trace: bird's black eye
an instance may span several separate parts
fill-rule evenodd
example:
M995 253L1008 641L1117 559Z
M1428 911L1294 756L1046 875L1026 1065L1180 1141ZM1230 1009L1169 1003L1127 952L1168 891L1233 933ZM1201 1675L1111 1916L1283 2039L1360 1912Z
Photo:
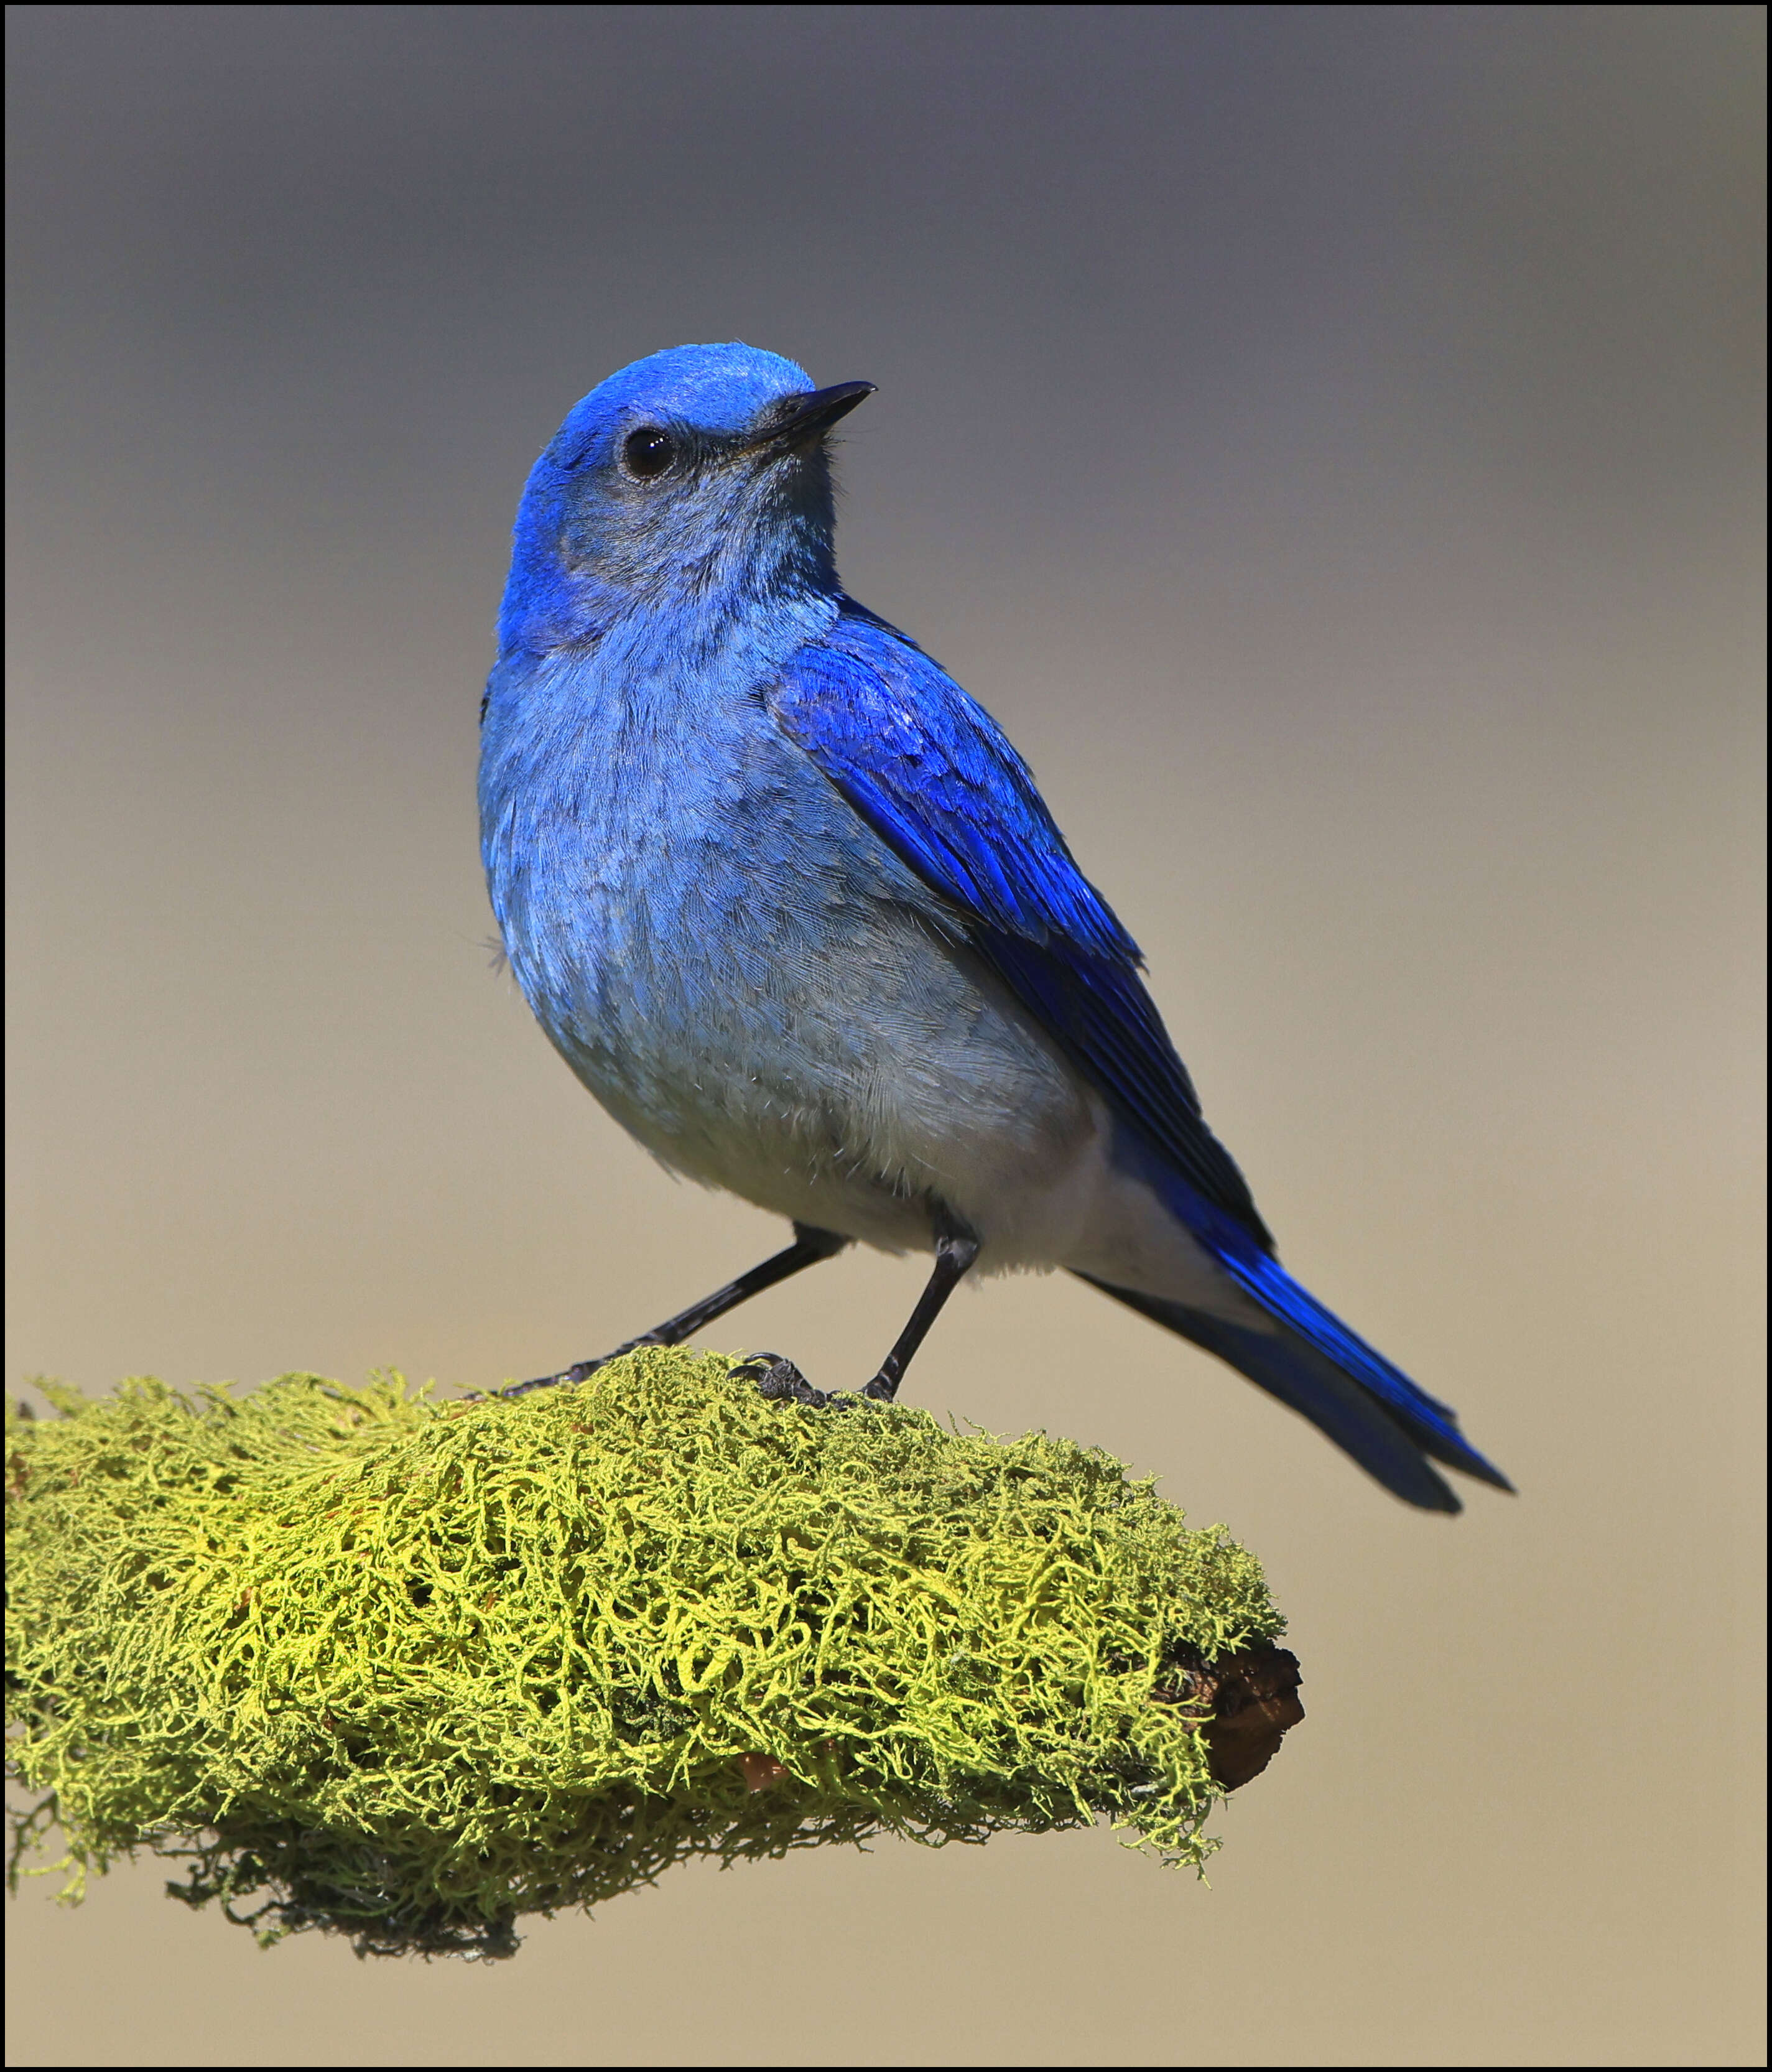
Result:
M631 475L641 479L652 479L668 468L676 456L676 445L664 430L656 426L644 426L631 432L623 442L622 454L624 467Z

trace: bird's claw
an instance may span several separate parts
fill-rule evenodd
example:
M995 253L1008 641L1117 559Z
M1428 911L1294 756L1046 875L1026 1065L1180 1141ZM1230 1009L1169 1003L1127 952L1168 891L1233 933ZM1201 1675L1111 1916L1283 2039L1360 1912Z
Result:
M824 1392L812 1386L794 1362L778 1355L765 1353L755 1355L731 1369L734 1376L754 1379L759 1395L770 1400L791 1400L810 1408L847 1408L857 1398L856 1391Z
M734 1375L754 1379L759 1393L769 1400L791 1400L814 1408L824 1407L831 1400L827 1393L812 1387L794 1362L778 1355L764 1353L754 1356L733 1368Z

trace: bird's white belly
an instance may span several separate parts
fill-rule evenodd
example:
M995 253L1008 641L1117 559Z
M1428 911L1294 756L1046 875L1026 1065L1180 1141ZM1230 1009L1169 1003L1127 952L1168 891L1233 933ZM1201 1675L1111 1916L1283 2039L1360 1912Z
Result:
M777 1212L893 1251L931 1249L935 1211L944 1206L980 1234L981 1271L1058 1265L1071 1248L1091 1188L1079 1179L1099 1161L1108 1122L1098 1099L1017 1004L968 960L936 952L923 928L888 919L870 931L867 956L847 961L845 997L834 997L831 972L782 973L769 1001L744 1001L705 985L695 989L699 1001L723 1000L724 1009L675 1022L667 1042L652 1022L630 1044L621 1040L561 1046L582 1079L630 1133L672 1169Z
M977 1273L1068 1268L1266 1327L1267 1319L1232 1285L1146 1182L1113 1156L1116 1124L1106 1104L1013 999L968 958L941 957L939 983L933 982L927 937L918 932L915 1005L886 976L897 960L885 956L873 962L880 994L860 1013L852 1002L841 1018L844 1045L816 1030L819 1096L807 1100L780 1067L782 1021L772 1020L767 1074L745 1057L742 1015L709 1026L665 1092L654 1079L640 1103L631 1099L624 1079L574 1056L574 1067L619 1121L670 1169L786 1216L895 1252L933 1249L933 1207L947 1207L982 1240Z

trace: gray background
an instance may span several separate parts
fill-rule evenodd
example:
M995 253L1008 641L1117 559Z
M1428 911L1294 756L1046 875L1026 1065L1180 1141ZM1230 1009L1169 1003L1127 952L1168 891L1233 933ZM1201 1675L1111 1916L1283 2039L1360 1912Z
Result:
M1230 1373L1063 1279L1001 1281L956 1305L914 1371L913 1398L1002 1430L1042 1425L1108 1446L1264 1557L1305 1667L1309 1721L1223 1815L1211 1890L1120 1852L1106 1833L682 1873L599 1914L539 1926L508 1967L368 1965L315 1940L276 1951L162 1900L153 1866L119 1871L70 1913L37 1884L14 1911L13 2062L1751 2062L1757 2041L1758 263L1763 16L1756 8L57 8L14 9L13 1266L7 1377L222 1379L392 1363L456 1388L540 1370L645 1326L778 1242L766 1218L665 1179L578 1090L488 960L471 800L475 713L513 504L530 459L572 401L616 365L667 344L738 336L881 391L845 430L845 574L985 700L1032 760L1079 854L1147 948L1157 997L1293 1266L1438 1394L1521 1484L1451 1524L1406 1513ZM868 1371L909 1306L919 1268L858 1254L757 1304L713 1341L787 1349L826 1382Z

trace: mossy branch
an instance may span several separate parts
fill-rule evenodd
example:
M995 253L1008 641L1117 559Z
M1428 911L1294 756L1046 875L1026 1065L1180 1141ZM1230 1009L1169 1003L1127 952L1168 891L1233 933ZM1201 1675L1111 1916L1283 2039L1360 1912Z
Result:
M1108 1455L1059 1439L954 1433L904 1406L816 1410L765 1400L720 1357L656 1349L627 1356L583 1383L510 1401L438 1402L389 1374L360 1389L291 1374L241 1398L211 1389L193 1403L147 1379L97 1401L51 1388L57 1419L8 1413L10 1767L39 1801L18 1826L18 1852L59 1825L72 1885L138 1847L189 1860L181 1897L219 1900L267 1940L305 1926L341 1930L364 1951L509 1951L517 1916L606 1900L695 1855L729 1860L891 1832L935 1843L1111 1819L1170 1860L1198 1866L1215 1845L1202 1828L1216 1798L1258 1771L1297 1716L1297 1670L1256 1562L1217 1528L1198 1531Z

